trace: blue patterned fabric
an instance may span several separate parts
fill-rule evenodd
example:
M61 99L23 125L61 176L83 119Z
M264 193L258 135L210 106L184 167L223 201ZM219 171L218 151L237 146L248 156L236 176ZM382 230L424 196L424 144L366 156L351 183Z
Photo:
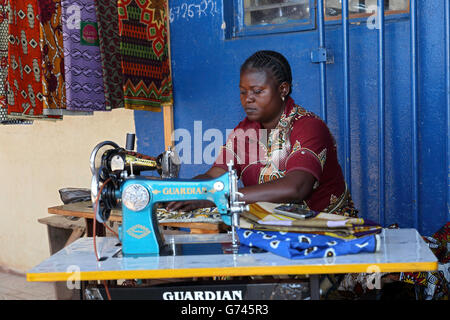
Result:
M354 254L364 252L372 253L377 251L377 244L380 240L379 235L372 235L350 240L346 240L333 237L315 234L293 233L273 231L263 231L238 228L236 230L240 243L250 247L256 247L290 259L325 258L350 254Z

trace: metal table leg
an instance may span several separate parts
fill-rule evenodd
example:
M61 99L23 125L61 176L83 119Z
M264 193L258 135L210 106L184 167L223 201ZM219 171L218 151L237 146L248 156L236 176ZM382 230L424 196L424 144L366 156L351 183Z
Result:
M310 275L310 290L311 300L320 300L320 292L319 275Z

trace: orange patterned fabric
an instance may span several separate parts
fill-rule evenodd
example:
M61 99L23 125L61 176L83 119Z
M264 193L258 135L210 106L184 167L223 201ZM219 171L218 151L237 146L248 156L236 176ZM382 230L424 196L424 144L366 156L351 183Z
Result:
M43 106L42 79L43 75L42 64L42 55L40 45L40 27L38 7L36 1L28 0L21 1L10 1L11 18L9 26L9 42L8 49L9 55L8 59L9 65L7 83L8 116L21 119L60 119L60 116L47 116L43 115Z
M27 115L34 116L42 115L43 104L41 76L42 57L39 45L39 21L37 18L37 5L35 1L10 1L11 19L9 27L9 65L7 86L8 88L8 114L15 116Z

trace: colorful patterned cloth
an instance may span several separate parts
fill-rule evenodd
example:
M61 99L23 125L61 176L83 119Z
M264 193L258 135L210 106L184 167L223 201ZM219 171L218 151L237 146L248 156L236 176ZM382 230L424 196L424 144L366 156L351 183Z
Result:
M157 208L157 215L159 223L210 223L217 224L223 221L220 214L216 208L202 208L187 212L183 211L168 211L163 208Z
M166 0L118 0L120 46L122 57L123 82L125 108L153 111L161 111L161 104L172 104L172 84L170 70L167 11L166 6Z
M450 262L450 254L449 250L450 244L450 222L447 222L444 226L437 231L432 237L425 237L425 241L429 244L430 248L436 256L440 263L446 264Z
M39 21L37 17L38 10L36 1L28 0L23 1L10 1L10 7L9 42L9 64L7 86L8 115L13 116L42 116L43 104L42 85L41 80L42 56L40 46L39 48L40 34Z
M103 76L99 43L97 28L97 21L94 0L62 0L63 14L63 32L64 48L67 110L92 111L105 111L105 96L103 82Z
M64 60L63 41L61 17L62 13L61 0L37 0L40 21L40 44L42 52L42 91L43 95L44 109L66 109L65 84L64 71ZM52 114L53 112L44 111L44 114ZM57 114L61 114L59 111Z
M350 254L355 254L365 252L372 253L379 250L379 244L380 240L379 235L373 235L351 240L345 240L333 237L313 234L308 234L270 231L260 231L237 228L237 233L241 244L251 247L256 247L290 259L327 258Z
M120 40L118 22L118 12L117 1L105 0L95 0L95 5L97 22L99 39L99 45L101 56L105 101L105 106L106 110L117 108L124 108L123 75L121 65Z
M449 300L450 276L450 255L449 251L450 243L450 222L448 222L431 237L423 237L424 240L438 259L438 271L434 272L401 273L399 280L407 283L419 285L424 288L424 293L425 299L445 300Z
M4 125L9 124L31 124L33 121L29 121L17 119L12 119L8 118L7 111L6 83L8 72L8 44L9 40L8 31L9 18L8 1L6 0L1 0L0 3L0 124Z
M403 282L418 285L424 288L424 297L426 300L437 299L448 299L449 290L448 286L449 280L445 278L444 273L440 271L436 272L427 272L405 273L401 273L399 280Z
M383 227L373 222L359 218L351 218L339 215L321 212L316 212L314 217L303 220L285 216L274 212L273 209L280 204L263 202L259 202L254 204L250 204L250 211L241 213L240 218L240 224L243 228L266 231L272 231L295 232L324 235L348 240L380 233Z
M304 202L307 207L315 211L334 213L355 217L357 213L348 190L338 161L335 141L326 124L312 113L295 104L294 99L290 98L286 102L286 106L277 126L267 136L267 130L263 129L260 123L251 121L246 117L234 130L227 140L213 166L221 167L227 171L227 163L231 160L244 186L249 186L275 180L294 170L301 170L311 173L316 179L312 193Z
M0 121L2 120L7 110L7 105L5 87L8 71L8 28L9 20L8 0L1 0L0 3L0 109L4 109L0 111Z

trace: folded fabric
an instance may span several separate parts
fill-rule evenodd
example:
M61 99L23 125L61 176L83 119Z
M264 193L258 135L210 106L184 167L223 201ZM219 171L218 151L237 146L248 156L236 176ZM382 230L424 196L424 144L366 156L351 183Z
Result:
M346 239L353 239L367 235L380 233L382 229L381 226L371 221L358 218L351 218L339 215L319 212L316 212L314 217L306 219L297 219L273 212L273 210L278 204L262 202L250 205L250 210L241 214L240 223L241 226L248 229L267 230L289 232L298 232L320 234Z
M371 253L379 251L380 243L380 235L372 235L350 240L346 240L329 236L314 234L291 233L287 232L261 231L251 230L237 227L236 231L241 244L251 247L256 247L290 259L328 258L350 254L355 254L364 252Z
M63 188L58 190L60 195L60 197L64 204L74 203L79 202L87 201L91 200L91 190L86 188L74 188L68 187L70 188Z

